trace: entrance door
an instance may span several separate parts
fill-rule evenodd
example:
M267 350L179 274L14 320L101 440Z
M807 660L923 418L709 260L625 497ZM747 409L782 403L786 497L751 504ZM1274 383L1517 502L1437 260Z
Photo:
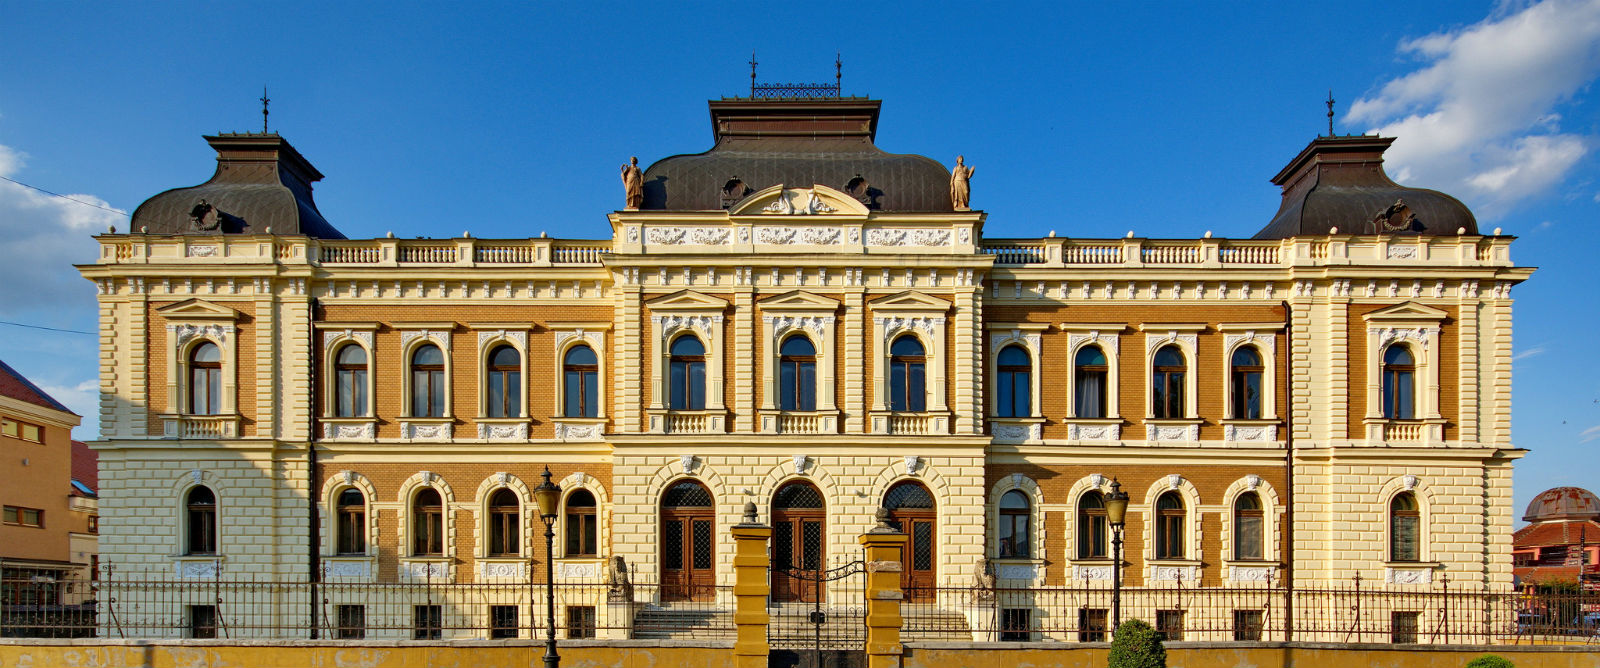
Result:
M785 485L774 494L773 505L774 539L772 559L774 574L772 580L774 600L782 602L793 601L816 602L826 596L822 590L825 584L818 580L819 571L825 568L825 509L822 495L811 483L796 481Z
M936 550L936 510L932 494L920 483L909 479L896 484L886 493L883 506L890 511L890 523L908 535L909 555L902 555L903 572L902 585L907 601L930 601L934 597Z
M660 518L661 540L661 596L663 601L696 601L711 600L715 598L714 512L712 495L704 485L694 480L683 480L671 486L662 497Z

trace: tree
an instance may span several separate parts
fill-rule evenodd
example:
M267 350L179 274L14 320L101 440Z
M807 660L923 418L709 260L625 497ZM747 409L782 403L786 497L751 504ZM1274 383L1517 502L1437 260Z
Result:
M1159 634L1146 622L1136 619L1130 619L1119 626L1115 632L1108 659L1108 668L1166 668L1166 653Z

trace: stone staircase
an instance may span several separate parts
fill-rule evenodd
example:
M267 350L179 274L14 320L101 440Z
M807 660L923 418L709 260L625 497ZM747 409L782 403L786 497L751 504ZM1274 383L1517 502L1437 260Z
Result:
M902 642L911 641L972 641L973 637L966 618L961 612L955 610L918 608L914 617L906 615L901 635Z
M638 639L688 639L734 640L736 636L732 609L701 602L669 603L646 605L635 614L633 638Z

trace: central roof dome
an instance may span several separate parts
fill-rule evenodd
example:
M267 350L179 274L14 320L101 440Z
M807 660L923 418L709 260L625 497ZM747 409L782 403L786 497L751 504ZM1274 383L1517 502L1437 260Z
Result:
M728 98L709 102L716 145L705 153L667 157L651 165L644 173L642 210L729 210L747 196L775 185L806 187L821 184L846 192L872 210L923 212L951 212L948 171L941 163L920 155L890 154L876 147L874 142L881 101L859 98L783 99Z
M1542 492L1531 501L1522 520L1532 523L1548 521L1579 520L1600 520L1600 498L1590 491L1576 487L1559 487Z

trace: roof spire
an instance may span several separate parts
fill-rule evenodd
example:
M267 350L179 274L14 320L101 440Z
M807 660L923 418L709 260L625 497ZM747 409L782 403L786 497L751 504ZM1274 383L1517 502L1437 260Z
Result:
M1328 93L1328 97L1326 103L1328 109L1327 114L1329 131L1328 136L1333 137L1335 133L1334 130L1334 115L1335 117L1334 106L1335 102L1330 89Z
M836 52L836 59L835 63L836 69L836 88L838 91L838 95L842 97L842 61L840 57L840 52Z
M263 126L263 134L268 134L268 106L270 99L267 95L267 89L264 85L263 90L263 94L261 98L259 98L262 104Z
M750 74L751 86L751 97L754 97L756 84L756 68L758 64L755 57L755 52L753 49L749 63L751 70Z

